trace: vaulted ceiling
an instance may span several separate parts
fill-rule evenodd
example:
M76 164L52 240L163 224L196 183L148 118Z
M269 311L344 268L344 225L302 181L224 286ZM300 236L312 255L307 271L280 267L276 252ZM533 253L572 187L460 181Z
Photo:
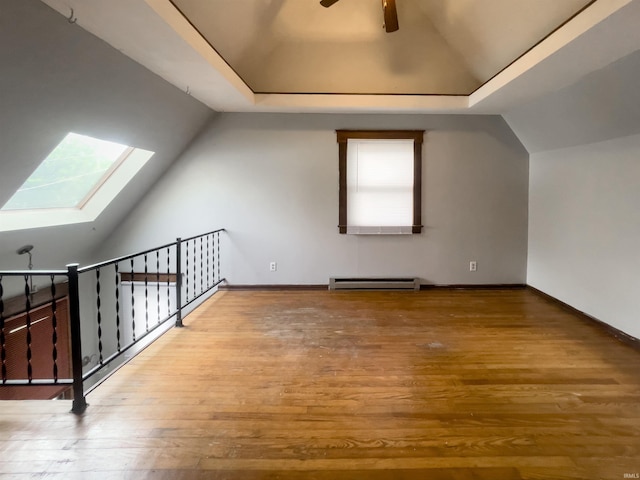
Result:
M343 0L326 9L313 0L41 0L134 59L217 111L364 111L502 113L506 109L563 86L636 50L640 44L640 0L396 0L400 30L387 34L382 27L382 10L379 0Z

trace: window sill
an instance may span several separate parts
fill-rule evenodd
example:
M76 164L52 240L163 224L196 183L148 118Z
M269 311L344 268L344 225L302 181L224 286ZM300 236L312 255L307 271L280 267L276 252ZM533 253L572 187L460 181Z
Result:
M410 235L416 233L421 233L422 226L339 226L340 233L354 235Z

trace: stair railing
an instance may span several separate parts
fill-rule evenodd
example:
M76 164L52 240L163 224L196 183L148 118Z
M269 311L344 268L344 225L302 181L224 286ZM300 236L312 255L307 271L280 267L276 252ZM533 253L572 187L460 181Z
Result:
M69 264L66 270L34 270L0 271L0 352L1 388L14 386L71 386L73 394L72 412L79 414L87 409L86 395L112 372L170 327L169 320L174 319L175 327L183 327L183 316L214 291L225 280L221 272L221 235L223 228L139 252L85 267ZM65 360L60 348L64 319L60 317L60 299L66 296L68 300L70 359ZM42 348L43 342L49 350L50 361L37 363L34 356L34 347ZM24 291L18 295L10 295L16 288ZM45 317L37 313L47 309ZM32 286L40 284L37 293ZM14 338L19 340L19 347L15 346ZM12 280L12 288L4 288Z

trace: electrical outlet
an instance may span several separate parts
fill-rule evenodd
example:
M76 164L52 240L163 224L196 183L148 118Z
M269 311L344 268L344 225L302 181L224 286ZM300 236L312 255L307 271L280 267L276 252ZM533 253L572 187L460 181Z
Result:
M477 272L477 262L475 261L470 261L469 264L469 271L475 272L476 270Z
M277 262L273 261L275 262L270 262L269 266L269 270L272 272L278 271L277 270Z

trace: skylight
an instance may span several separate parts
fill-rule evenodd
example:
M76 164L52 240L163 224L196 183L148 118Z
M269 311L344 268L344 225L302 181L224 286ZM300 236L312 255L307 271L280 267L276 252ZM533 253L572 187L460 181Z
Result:
M68 208L79 207L88 196L101 184L104 179L124 158L131 149L127 146L70 132L47 157L1 209L4 210L17 210L51 208Z
M58 144L0 210L0 231L7 231L94 221L116 196L138 172L152 156L153 152L91 137L71 132Z

